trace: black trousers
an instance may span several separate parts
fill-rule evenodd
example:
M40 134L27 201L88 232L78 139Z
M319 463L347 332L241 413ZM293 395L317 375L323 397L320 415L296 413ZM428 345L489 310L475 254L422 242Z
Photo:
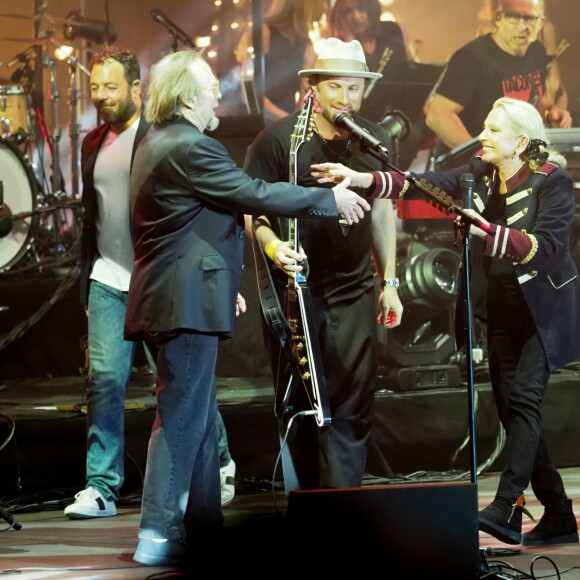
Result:
M531 484L534 494L544 506L566 498L563 481L551 458L548 447L541 433L542 405L550 377L544 350L527 306L523 304L518 307L503 308L491 305L488 323L489 368L493 392L500 420L506 432L505 462L496 494L514 501Z
M299 489L359 487L362 483L366 464L368 445L371 432L377 375L377 306L374 288L370 289L355 300L331 306L315 305L316 332L319 342L331 418L330 425L319 427L312 416L297 417L288 433L284 433L285 425L281 431L281 438L290 451ZM274 341L273 370L277 391L284 389L291 380L289 368ZM290 398L293 410L298 411L304 407L300 392L296 392Z

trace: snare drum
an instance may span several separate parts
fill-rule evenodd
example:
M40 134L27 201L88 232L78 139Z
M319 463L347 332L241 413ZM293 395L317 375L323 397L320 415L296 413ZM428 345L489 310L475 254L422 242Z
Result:
M32 125L30 113L31 109L30 102L30 95L25 92L24 88L18 85L0 85L0 134L2 138L7 138L11 136L24 134L27 136L31 134L32 130Z
M0 179L3 191L3 203L0 207L1 224L0 251L0 271L7 270L17 263L29 250L33 241L32 236L33 228L38 218L27 217L21 216L25 219L11 219L20 214L27 214L38 207L38 187L31 164L22 154L18 148L8 140L0 137Z

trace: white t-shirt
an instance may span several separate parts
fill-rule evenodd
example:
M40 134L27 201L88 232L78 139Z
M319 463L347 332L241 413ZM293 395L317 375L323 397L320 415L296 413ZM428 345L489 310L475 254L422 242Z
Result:
M109 131L99 151L94 170L94 186L97 193L98 214L96 224L98 256L92 269L91 278L122 291L128 291L130 278L133 267L134 250L131 236L130 219L130 173L131 155L138 126L139 118L128 129L119 134Z

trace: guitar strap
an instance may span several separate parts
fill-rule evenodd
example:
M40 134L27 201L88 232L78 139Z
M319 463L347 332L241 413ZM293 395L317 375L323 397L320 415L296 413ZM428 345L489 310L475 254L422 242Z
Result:
M278 338L282 347L286 347L287 340L290 335L290 329L282 309L271 273L266 261L266 257L262 248L257 240L254 226L252 223L252 245L256 269L256 274L261 308L264 318L270 329Z

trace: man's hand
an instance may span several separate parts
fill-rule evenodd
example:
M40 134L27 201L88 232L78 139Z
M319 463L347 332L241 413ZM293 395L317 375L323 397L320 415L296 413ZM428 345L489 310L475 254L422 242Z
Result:
M245 313L246 311L246 304L245 300L242 295L238 293L236 301L236 316L240 316L240 313Z
M307 258L302 248L300 248L300 252L296 252L289 247L288 243L281 240L278 240L271 242L272 248L267 250L268 257L271 259L275 266L286 273L289 278L296 278L296 272L300 272L304 269L301 263Z
M550 127L555 128L571 128L573 124L572 116L569 111L562 109L555 105L553 105L546 110L545 115L546 120Z
M400 325L404 309L399 297L396 289L391 287L386 287L382 289L379 301L380 310L377 319L378 324L386 328L394 328Z
M370 211L371 207L369 203L363 198L347 188L350 184L350 178L345 178L341 183L332 188L334 193L338 212L346 221L349 226L360 221L364 216L365 212Z

